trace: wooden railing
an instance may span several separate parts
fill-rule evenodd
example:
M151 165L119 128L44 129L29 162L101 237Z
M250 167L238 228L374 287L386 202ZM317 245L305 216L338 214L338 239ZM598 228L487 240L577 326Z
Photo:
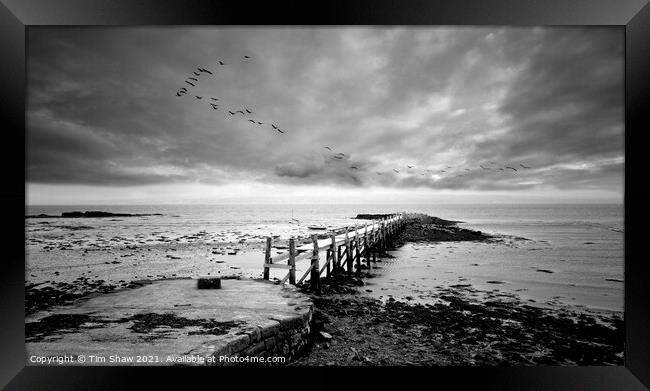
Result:
M271 268L287 269L288 272L284 278L280 280L281 285L287 282L294 285L302 283L310 274L310 284L313 290L318 290L320 276L325 272L328 278L334 268L346 268L348 274L352 274L355 263L356 271L360 273L362 258L366 258L367 268L371 270L371 257L374 264L377 255L385 252L390 241L404 226L406 216L401 213L360 226L355 226L353 230L346 226L344 234L329 233L327 238L318 240L318 235L311 235L312 243L301 246L296 248L294 238L289 239L288 251L277 255L271 255L273 242L271 237L266 238L264 269L264 279L269 279ZM298 281L296 283L296 262L310 259L310 265ZM320 254L322 250L326 252L324 265L320 267Z

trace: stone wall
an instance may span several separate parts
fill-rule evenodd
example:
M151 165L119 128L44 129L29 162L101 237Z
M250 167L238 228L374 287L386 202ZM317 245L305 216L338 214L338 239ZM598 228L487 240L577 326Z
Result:
M293 357L302 353L307 347L311 333L311 322L313 310L313 304L296 306L296 315L289 316L285 315L271 317L265 321L252 324L238 330L236 334L228 334L218 339L207 343L187 353L189 355L199 355L212 365L236 365L257 364L260 362L244 358L249 357L276 357L281 356L286 358L285 363L291 361Z

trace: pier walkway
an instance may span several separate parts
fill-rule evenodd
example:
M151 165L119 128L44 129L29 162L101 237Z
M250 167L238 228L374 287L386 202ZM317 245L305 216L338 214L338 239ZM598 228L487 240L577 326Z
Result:
M296 247L294 238L289 239L287 252L275 255L270 254L274 240L270 237L266 238L264 269L264 279L268 280L271 268L288 269L286 276L280 280L281 284L288 283L293 285L302 283L309 275L309 282L313 290L318 291L320 277L324 272L328 278L334 269L345 268L348 274L352 274L355 267L357 272L361 271L363 262L369 270L376 261L377 254L384 254L389 244L403 228L406 222L407 214L402 213L391 215L369 224L357 226L352 230L348 227L343 234L328 233L326 239L318 239L318 234L311 235L312 243L298 247ZM296 282L296 262L309 259L310 265L301 277ZM320 264L321 252L325 252L324 265Z

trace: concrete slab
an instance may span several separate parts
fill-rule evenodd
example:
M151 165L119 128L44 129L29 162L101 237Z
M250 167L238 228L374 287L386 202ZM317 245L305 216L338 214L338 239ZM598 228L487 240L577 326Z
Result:
M68 306L55 307L28 317L26 321L32 327L46 324L52 315L67 315L75 319L82 319L81 323L68 329L50 330L39 340L26 343L27 365L39 365L33 361L52 356L73 356L72 360L64 364L77 365L178 365L179 356L187 355L206 346L227 345L230 353L246 347L273 330L289 327L294 323L299 327L311 315L312 301L292 287L277 285L268 281L247 279L237 280L233 279L223 280L221 289L198 289L196 280L186 279L157 281L134 289L126 289L90 298ZM162 315L181 321L168 324L159 321ZM148 319L154 320L148 325Z

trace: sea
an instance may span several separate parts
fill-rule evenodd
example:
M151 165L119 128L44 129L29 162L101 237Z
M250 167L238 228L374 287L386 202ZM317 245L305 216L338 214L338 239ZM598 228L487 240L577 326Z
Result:
M343 205L339 204L248 205L106 205L26 206L26 215L56 215L72 211L103 211L116 213L145 214L149 216L96 218L26 218L26 284L67 282L84 278L120 285L138 279L193 277L204 275L237 276L259 278L262 274L265 237L273 237L273 253L285 252L289 237L297 237L300 243L309 241L309 235L324 232L311 230L309 226L321 226L331 230L343 227L361 227L370 221L354 219L358 213L420 213L460 222L459 226L494 235L495 240L484 242L409 243L390 252L391 256L376 264L364 290L366 294L385 300L391 298L427 303L432 289L448 286L469 286L482 291L496 291L518 296L532 305L566 305L598 311L622 312L624 303L624 209L622 204L430 204ZM279 279L287 272L283 269L273 269L272 278ZM297 265L298 278L306 268L308 260Z

